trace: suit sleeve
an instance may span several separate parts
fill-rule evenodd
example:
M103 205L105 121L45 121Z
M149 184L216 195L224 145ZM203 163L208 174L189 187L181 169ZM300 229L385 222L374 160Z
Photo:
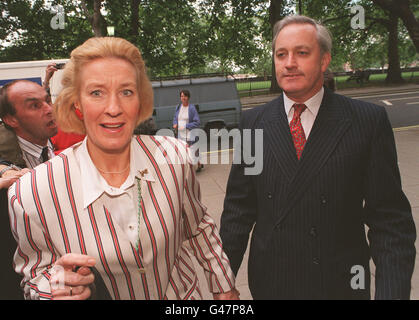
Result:
M186 176L184 188L183 215L184 233L186 238L185 245L189 251L193 253L204 270L205 275L209 286L209 290L213 293L219 293L231 291L235 286L235 278L231 269L228 258L223 249L218 231L215 223L211 216L207 213L206 207L200 201L201 197L199 183L195 176L193 167L190 161L185 166L186 171Z
M376 266L375 299L409 299L411 287L411 279L414 267L416 251L414 243L416 238L416 231L409 202L402 190L393 132L385 110L381 109L378 118L374 138L372 142L370 159L365 182L365 196L366 222L369 228L368 235L373 260Z
M250 232L255 224L257 212L257 197L251 175L245 175L246 166L243 161L233 160L226 191L226 196L224 202L224 207L221 218L220 236L223 242L224 249L228 256L234 273L236 276L242 262L247 246ZM241 148L235 147L235 154L233 159L243 159L244 148L251 147L243 142ZM240 126L241 137L243 137L243 128L246 128L244 117Z
M51 266L55 256L49 249L47 245L48 240L43 230L42 225L35 215L26 211L22 205L19 196L19 186L21 180L19 180L10 187L8 195L9 201L9 213L12 232L14 237L17 242L17 249L14 257L15 271L23 276L22 286L23 286L25 299L36 300L52 300L51 289L49 282Z
M8 165L13 164L11 162L4 159L0 157L0 164L3 165Z

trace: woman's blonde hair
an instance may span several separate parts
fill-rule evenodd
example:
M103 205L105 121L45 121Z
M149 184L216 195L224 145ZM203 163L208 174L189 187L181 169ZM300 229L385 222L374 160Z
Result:
M74 104L79 100L80 79L79 75L84 65L89 62L96 59L114 57L126 60L132 64L136 71L140 110L139 119L137 125L149 118L152 114L153 110L153 92L151 84L146 73L145 65L140 52L134 45L125 39L114 37L95 37L89 39L71 52L71 56L69 61L65 66L62 79L62 89L54 104L54 108L57 121L59 127L62 131L82 134L86 134L84 122L77 117L74 111Z

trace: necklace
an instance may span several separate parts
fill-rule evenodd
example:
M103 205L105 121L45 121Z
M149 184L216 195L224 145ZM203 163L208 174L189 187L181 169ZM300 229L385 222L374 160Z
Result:
M127 166L127 167L121 171L109 172L103 170L97 167L96 167L101 173L106 174L119 174L124 173L128 168L129 170L130 164L129 162Z
M138 228L137 233L138 231L138 237L136 245L136 249L137 253L139 251L140 239L140 223L142 214L141 199L142 201L141 190L141 181L137 176L136 178L138 194Z

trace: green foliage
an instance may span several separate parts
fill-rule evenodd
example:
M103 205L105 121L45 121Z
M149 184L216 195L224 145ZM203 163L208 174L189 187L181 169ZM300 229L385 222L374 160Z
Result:
M92 35L87 21L81 16L77 14L76 9L70 1L51 1L47 7L44 2L39 0L35 1L10 0L2 3L2 16L0 24L0 33L3 41L7 41L2 46L0 53L0 61L4 62L9 61L38 60L56 58L67 58L72 49L84 41ZM65 12L70 13L65 16L65 28L55 30L51 28L50 22L55 14L51 10L52 6L59 3L63 5Z
M389 17L387 12L384 11L369 0L337 0L333 1L323 0L308 0L304 2L303 10L304 14L308 15L324 23L329 29L333 36L332 62L330 68L334 71L342 71L345 63L348 63L351 68L356 69L377 68L384 67L388 62L388 31L387 26ZM398 46L402 64L407 65L416 59L413 44L407 33L407 32L400 20L399 25L399 41ZM361 5L365 10L365 29L353 29L351 26L351 19L355 16L349 9L355 5Z
M115 36L123 37L136 44L142 52L151 76L164 76L189 73L222 72L239 72L254 73L259 75L270 74L272 66L271 49L272 33L269 12L270 0L154 0L120 1L103 0L102 5L101 29L106 31L106 26L115 26ZM72 50L93 35L92 27L82 8L80 0L8 0L0 2L1 15L0 20L0 62L59 58L68 58ZM332 70L339 71L343 69L343 65L348 62L355 68L382 67L387 61L388 32L384 22L388 18L385 12L368 0L353 1L349 0L303 0L301 12L321 21L332 30L334 40ZM411 40L401 21L399 27L399 50L401 65L405 66L418 58ZM350 24L352 15L349 8L355 2L362 5L366 10L366 30L353 30ZM65 12L65 28L54 30L49 26L54 14L51 7L61 5ZM283 15L289 14L299 1L293 0L283 0ZM419 10L419 3L412 4L412 10L417 14ZM92 12L93 0L86 1L88 9ZM136 2L138 7L131 6Z

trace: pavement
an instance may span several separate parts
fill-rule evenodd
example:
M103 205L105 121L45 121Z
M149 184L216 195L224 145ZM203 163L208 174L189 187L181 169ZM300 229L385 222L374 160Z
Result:
M413 126L402 128L395 128L394 132L402 181L402 187L410 202L415 223L419 231L419 130L419 123L418 126ZM223 205L228 177L230 170L231 164L217 165L205 165L205 168L197 175L200 182L202 197L202 201L216 222L219 227L220 223L220 217L223 209ZM382 88L362 88L337 91L338 93L350 96L359 96L363 94L371 94L379 92L389 92L407 90L419 90L419 84L412 85L408 85ZM248 300L252 299L248 286L247 279L247 270L248 250L246 253L236 279L236 286L241 294L241 299ZM411 299L419 300L419 240L416 240L416 246L417 254L415 267L412 279L412 284ZM195 262L203 297L208 300L212 299L202 268L195 259ZM242 99L242 106L262 104L274 99L277 95L263 96L247 97ZM371 261L372 279L371 288L372 296L374 296L374 267ZM230 150L230 160L233 158Z

